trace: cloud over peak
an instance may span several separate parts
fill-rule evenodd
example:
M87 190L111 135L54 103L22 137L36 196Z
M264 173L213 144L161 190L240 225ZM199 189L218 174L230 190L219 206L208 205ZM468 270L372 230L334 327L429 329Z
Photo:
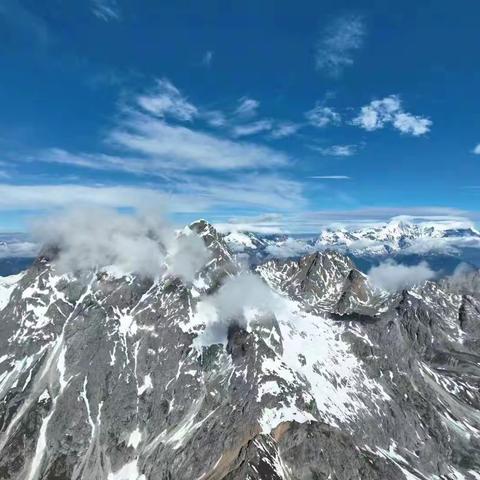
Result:
M155 277L168 273L188 282L193 281L196 272L202 268L208 260L210 255L202 239L189 228L177 235L158 212L132 215L121 214L112 209L90 208L77 208L44 218L33 225L33 236L42 244L59 247L59 253L55 261L57 269L62 273L77 271L87 271L97 268L114 267L117 273L123 274L134 273L149 277Z

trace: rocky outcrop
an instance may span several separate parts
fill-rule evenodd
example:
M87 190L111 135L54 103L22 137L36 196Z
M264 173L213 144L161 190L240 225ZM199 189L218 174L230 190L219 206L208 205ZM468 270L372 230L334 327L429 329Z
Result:
M280 290L290 297L302 303L307 311L319 313L352 314L352 313L375 316L384 300L384 295L380 292L375 291L368 281L366 276L357 269L349 258L335 251L328 251L324 252L317 252L299 259L271 260L257 267L257 271L272 287Z
M200 334L210 327L208 310L199 315L199 305L214 295L226 280L241 270L221 236L204 220L190 226L202 237L212 256L191 284L167 274L155 281L133 275L116 276L103 270L59 275L55 269L55 251L45 252L17 282L0 314L0 479L9 480L245 480L382 479L427 478L476 480L480 466L480 418L478 337L480 333L479 299L434 283L386 297L371 289L366 279L346 256L328 251L292 261L272 260L258 267L258 273L276 290L269 315L244 310L244 318L230 319L223 342L199 343Z

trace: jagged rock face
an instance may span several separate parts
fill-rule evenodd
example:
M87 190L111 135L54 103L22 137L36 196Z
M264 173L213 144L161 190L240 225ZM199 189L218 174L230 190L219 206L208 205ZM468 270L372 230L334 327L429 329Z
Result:
M480 466L479 433L480 423L479 370L480 300L434 283L386 297L371 290L366 279L344 255L327 252L292 261L269 261L257 270L275 290L275 305L268 316L245 312L248 321L231 321L223 344L198 345L199 334L208 328L208 319L198 315L197 306L240 269L222 238L205 220L191 224L213 255L191 285L167 276L154 281L129 275L118 278L103 272L90 272L80 276L55 274L54 253L45 253L16 282L0 315L0 479L31 480L221 480L415 479L478 479Z
M274 288L284 292L291 298L302 302L307 310L319 313L330 312L343 314L356 312L373 316L383 299L383 295L376 291L368 284L367 277L356 269L352 261L340 253L333 251L322 252L318 252L301 258L297 260L270 260L256 269L264 279Z

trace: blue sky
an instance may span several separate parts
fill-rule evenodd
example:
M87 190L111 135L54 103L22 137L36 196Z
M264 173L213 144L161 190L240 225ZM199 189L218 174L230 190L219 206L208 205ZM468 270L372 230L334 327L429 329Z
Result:
M397 215L409 215L419 218L468 218L477 221L480 186L480 106L479 102L480 68L478 64L480 3L476 2L418 1L391 2L379 1L282 1L204 2L95 0L77 2L1 0L0 5L0 230L23 230L32 218L62 208L88 203L123 209L163 209L180 222L202 217L216 222L310 232L335 222L352 223L384 220Z

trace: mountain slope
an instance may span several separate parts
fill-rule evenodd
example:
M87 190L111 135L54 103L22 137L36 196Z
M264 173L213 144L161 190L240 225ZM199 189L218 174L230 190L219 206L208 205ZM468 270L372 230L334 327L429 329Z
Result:
M477 479L480 465L479 364L480 306L477 297L434 283L389 296L374 291L349 259L337 253L314 254L295 261L270 261L258 267L258 271L273 289L267 313L250 300L248 284L260 281L248 275L238 296L244 303L243 313L222 320L213 308L230 280L243 275L223 239L210 224L202 220L191 225L212 255L190 285L168 274L153 281L133 275L118 276L102 271L59 275L55 269L55 250L44 252L18 281L0 315L0 479L52 480L69 479L101 480L282 479L400 479L404 478ZM218 341L209 341L221 321L225 335Z

